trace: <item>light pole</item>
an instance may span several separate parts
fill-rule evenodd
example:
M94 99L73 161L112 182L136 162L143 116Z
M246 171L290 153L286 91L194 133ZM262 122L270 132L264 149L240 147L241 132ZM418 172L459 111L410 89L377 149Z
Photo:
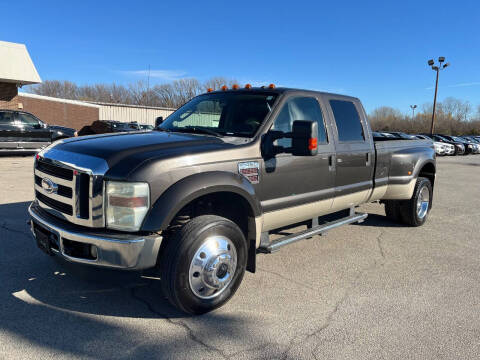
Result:
M412 110L412 120L414 120L415 116L415 110L417 107L417 105L410 105L410 106Z
M438 60L439 64L435 65L434 59L428 60L428 65L431 66L432 70L436 71L436 79L435 90L433 107L432 118L430 134L433 135L435 126L435 112L437 95L438 87L439 72L444 69L451 64L448 63L442 64L445 60L445 57L439 57Z

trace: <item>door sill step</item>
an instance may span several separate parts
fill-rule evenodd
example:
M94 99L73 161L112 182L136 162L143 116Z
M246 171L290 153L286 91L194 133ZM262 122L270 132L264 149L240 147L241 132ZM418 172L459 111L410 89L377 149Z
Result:
M328 231L341 226L357 222L358 223L363 222L367 218L368 214L364 213L353 213L353 214L343 218L310 228L300 232L288 235L278 239L266 246L259 247L256 252L269 254L278 251L282 247L304 239L313 237L315 235L321 234Z

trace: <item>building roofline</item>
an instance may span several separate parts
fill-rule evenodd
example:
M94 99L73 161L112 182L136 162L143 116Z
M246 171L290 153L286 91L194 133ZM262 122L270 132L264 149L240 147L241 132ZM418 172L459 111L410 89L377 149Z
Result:
M0 81L3 82L14 83L20 85L36 84L42 82L33 62L25 45L24 44L0 41Z
M145 109L164 110L169 111L173 111L177 110L173 108L147 106L126 104L112 103L75 100L59 98L46 96L23 92L19 92L18 96L21 96L29 98L33 98L42 100L58 102L89 107L100 108L103 106L123 107Z
M176 108L160 107L149 106L139 105L130 104L114 103L102 102L90 101L86 101L87 103L99 105L104 106L112 106L123 107L140 108L147 109L164 110L173 111L177 110Z
M19 92L19 96L30 98L33 98L41 100L51 101L64 103L83 106L91 107L96 108L100 108L100 106L99 105L95 105L87 102L75 100L65 99L59 98L40 95L29 93Z

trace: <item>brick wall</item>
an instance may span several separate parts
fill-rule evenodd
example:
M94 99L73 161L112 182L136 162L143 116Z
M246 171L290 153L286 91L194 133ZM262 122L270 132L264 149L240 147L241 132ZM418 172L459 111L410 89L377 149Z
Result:
M16 84L12 83L4 83L0 82L0 109L9 109L13 110L18 109L18 90Z
M18 97L18 103L22 109L35 115L40 119L45 122L52 125L57 125L69 127L78 130L84 126L89 125L94 121L99 119L99 108L91 106L71 103L59 100L42 99L20 94Z

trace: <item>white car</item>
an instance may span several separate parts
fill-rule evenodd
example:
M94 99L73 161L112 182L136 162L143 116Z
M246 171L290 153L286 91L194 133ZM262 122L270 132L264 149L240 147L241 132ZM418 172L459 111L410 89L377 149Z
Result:
M434 148L437 155L444 155L446 154L446 150L444 144L439 142L433 142Z
M443 144L443 145L445 148L445 155L455 155L455 146L452 144L442 143L438 142L439 144Z
M434 148L437 155L452 155L455 153L455 149L454 145L449 144L435 141L431 138L425 135L416 135L416 137L420 139L429 140L433 142Z

